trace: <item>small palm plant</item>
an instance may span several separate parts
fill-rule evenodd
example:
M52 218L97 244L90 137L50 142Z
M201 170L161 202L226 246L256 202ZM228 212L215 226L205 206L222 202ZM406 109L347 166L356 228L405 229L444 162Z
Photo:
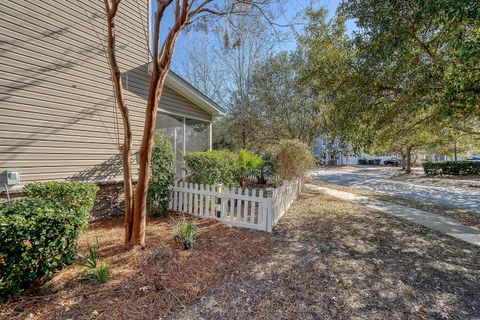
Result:
M184 247L185 251L193 247L193 243L197 234L197 228L193 223L188 221L183 220L174 224L173 228L173 232L174 238L177 241L183 242Z
M87 244L88 255L86 256L79 253L78 255L80 259L79 264L83 266L84 275L84 279L93 279L97 281L102 284L107 282L109 277L109 265L104 262L100 262L99 256L99 252L98 239L96 239L95 245Z
M87 242L87 247L88 255L86 256L80 253L78 253L80 260L79 264L83 266L84 270L84 271L91 270L96 268L98 264L99 257L98 250L99 252L98 239L96 239L96 241L95 245L91 245Z
M260 168L264 163L263 158L259 156L248 151L243 149L241 149L238 156L238 176L239 182L241 187L244 188L247 179L250 174L254 174L256 170Z

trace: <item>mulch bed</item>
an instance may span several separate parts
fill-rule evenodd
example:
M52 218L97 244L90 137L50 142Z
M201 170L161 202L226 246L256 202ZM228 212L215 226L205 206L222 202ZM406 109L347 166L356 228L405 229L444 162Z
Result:
M172 315L170 319L398 319L470 319L480 317L480 248L421 226L415 225L370 209L315 192L304 192L281 220L275 231L276 242L274 248L267 254L245 265L236 273L227 274L221 285L206 292L194 303Z
M149 219L147 226L147 246L145 250L123 246L123 219L110 219L93 222L82 235L79 241L80 251L85 253L88 242L92 244L98 239L101 258L110 265L110 280L105 284L96 284L82 279L82 268L75 264L61 271L43 285L0 306L0 318L5 319L155 319L169 315L174 309L187 305L208 289L217 286L224 277L249 261L257 259L268 251L272 244L271 238L267 233L227 227L216 222L203 220L194 220L201 232L192 250L184 251L181 243L176 242L172 239L171 222L179 217L173 216L168 218L156 219Z
M469 226L480 228L480 213L464 209L445 206L401 197L384 193L347 186L342 186L330 183L328 183L315 179L308 179L307 182L313 184L333 189L370 197L370 198L394 203L433 213L453 219L462 224Z
M80 251L85 251L87 241L93 243L98 236L101 256L111 265L111 279L104 286L82 281L82 268L74 265L62 271L42 286L1 306L0 318L11 319L209 319L461 319L480 318L480 248L421 226L415 225L370 209L311 191L303 193L277 225L273 235L259 232L227 227L211 221L195 220L202 232L191 251L183 251L182 244L172 241L170 222L178 217L149 220L147 228L147 246L145 250L123 247L123 225L121 219L102 220L93 223L80 239Z

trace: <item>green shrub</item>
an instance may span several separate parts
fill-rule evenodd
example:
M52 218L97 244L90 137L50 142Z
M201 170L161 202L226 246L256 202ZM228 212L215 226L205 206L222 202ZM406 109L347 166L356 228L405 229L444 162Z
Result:
M428 175L480 175L480 161L446 161L444 162L427 162L423 163L424 172Z
M35 182L29 183L24 186L24 190L28 198L35 199L50 199L59 201L75 209L80 215L89 216L95 200L98 188L95 184L86 182L62 181L49 181L47 182Z
M195 225L191 222L183 220L175 223L174 222L173 229L173 235L175 240L178 241L183 242L185 250L186 249L187 250L191 248L193 244L195 238L197 234L197 229Z
M274 168L275 173L279 175L282 180L290 180L298 177L302 177L315 166L315 161L314 157L309 147L304 143L298 140L280 140L275 146L271 147L273 156Z
M237 174L239 183L243 188L245 180L250 174L255 174L257 169L258 169L263 165L263 161L262 157L243 149L241 149L238 155L238 169Z
M171 142L166 137L159 133L155 133L154 138L154 145L152 153L151 170L151 175L149 185L148 194L147 209L150 215L164 215L166 212L172 195L171 188L173 186L175 173L175 159L174 150Z
M29 183L25 188L30 198L9 202L0 205L0 298L4 300L46 276L51 276L56 269L57 271L75 260L77 249L76 241L81 230L87 225L90 211L94 202L97 187L91 184L67 182Z
M202 184L212 184L221 183L229 187L235 186L237 182L238 170L238 155L230 151L223 150L219 151L215 150L216 151L196 152L189 152L184 155L184 159L189 170L189 180L192 182Z

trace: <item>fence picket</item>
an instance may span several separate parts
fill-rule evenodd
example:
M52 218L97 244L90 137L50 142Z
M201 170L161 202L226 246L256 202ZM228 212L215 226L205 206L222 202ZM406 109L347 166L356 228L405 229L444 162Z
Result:
M250 219L250 223L253 224L255 223L255 214L257 203L258 202L252 201L251 202ZM252 192L252 196L255 197L256 197L256 189L253 189Z
M210 206L211 198L213 198L209 195L210 193L210 187L209 185L205 185L205 190L206 194L205 199L205 216L208 217L213 218L211 214L210 213Z
M199 199L198 198L199 196L197 188L197 187L196 183L194 186L194 190L192 198L193 198L192 205L193 206L192 210L192 214L196 216L198 215L198 203Z
M186 213L187 209L186 205L187 201L186 202L187 196L187 195L185 191L185 182L182 182L182 187L183 189L181 193L181 208L180 206L181 212L182 212Z
M237 221L242 221L241 216L242 215L241 211L242 207L242 200L238 199L237 200L237 211L235 217ZM242 195L242 188L238 188L237 190L237 194Z
M247 217L248 207L249 201L247 200L243 200L243 222L246 223L247 221ZM244 191L244 195L248 195L249 191L249 189L245 189Z
M203 207L204 203L203 198L204 200L204 191L203 184L200 184L199 187L199 206L198 215L202 217L204 216L204 209Z
M218 196L217 196L221 191L220 187L216 186L212 186L211 189L213 192L210 201L210 214L211 218L215 219L219 218L217 216L216 209L217 211L217 205L219 205L221 209L222 202L221 204L221 198L219 203Z
M177 202L178 204L178 195L179 191L176 191L179 189L175 188L176 187L178 187L180 183L178 181L173 185L176 186L173 189L173 208L171 208L173 211L177 211L178 209Z
M230 215L229 217L230 221L233 221L233 217L235 214L235 201L233 199L232 195L236 194L235 193L235 189L230 188L228 191L229 197L228 196L228 200L230 203L230 212L229 210Z

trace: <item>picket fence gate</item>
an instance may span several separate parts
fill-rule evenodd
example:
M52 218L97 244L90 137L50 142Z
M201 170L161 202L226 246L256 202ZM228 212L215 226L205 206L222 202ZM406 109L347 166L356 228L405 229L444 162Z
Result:
M286 182L281 186L277 188L269 188L265 190L249 189L230 189L220 185L202 185L178 181L173 188L173 196L169 208L174 211L191 215L201 218L218 220L226 224L241 227L272 232L273 228L302 191L302 179L297 180Z

